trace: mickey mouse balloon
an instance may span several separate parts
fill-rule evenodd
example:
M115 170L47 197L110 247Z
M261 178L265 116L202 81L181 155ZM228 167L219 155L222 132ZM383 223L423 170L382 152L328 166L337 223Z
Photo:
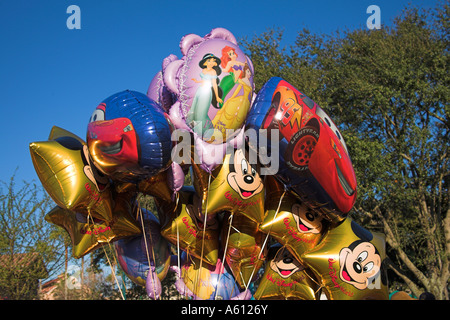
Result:
M299 198L289 191L285 191L277 180L271 176L267 176L265 180L267 191L266 195L265 216L264 220L260 227L261 231L268 234L285 246L290 250L297 260L301 261L301 255L305 252L312 249L319 243L326 231L329 223L320 212L313 210L300 201Z
M292 255L284 246L278 245L274 245L269 250L268 262L264 273L257 289L253 297L258 300L315 300L320 287L311 272Z
M223 164L216 168L210 175L194 163L192 166L194 175L194 185L196 193L201 199L201 214L210 216L222 211L228 211L234 214L241 214L258 223L262 223L264 212L264 181L260 174L259 167L256 159L251 159L245 149L239 148L225 155L223 160Z
M108 222L87 216L83 214L62 208L58 206L54 208L45 216L45 220L61 227L69 234L72 244L72 254L74 258L80 258L90 252L108 243L111 243L120 239L140 235L142 231L131 215L131 208L127 199L119 198L114 209L112 220Z
M362 227L352 220L348 218L338 226L329 230L324 239L313 249L305 253L301 257L305 264L309 266L321 280L321 284L325 289L325 294L332 300L360 300L364 299L381 300L388 300L388 295L386 271L384 261L386 257L385 250L385 239L383 234L373 233Z
M260 231L257 224L243 215L233 215L227 214L224 218L221 237L222 248L226 248L225 255L225 260L238 285L243 289L248 287L251 282L256 280L257 275L265 260L267 251L264 246L264 240L268 237Z

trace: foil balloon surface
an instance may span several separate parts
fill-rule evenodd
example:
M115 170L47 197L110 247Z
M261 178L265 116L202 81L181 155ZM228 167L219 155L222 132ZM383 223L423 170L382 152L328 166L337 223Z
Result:
M222 211L228 211L237 214L241 214L258 223L262 222L264 213L264 184L263 179L260 175L258 165L251 163L244 149L237 149L225 156L222 164L209 174L193 163L194 182L193 182L196 192L201 197L201 214L210 216Z
M352 163L343 137L328 115L312 100L281 78L274 77L269 80L260 91L251 108L246 121L246 129L266 130L269 142L272 136L271 132L276 131L279 141L275 141L278 147L280 167L275 176L300 197L303 202L323 212L327 218L335 222L343 221L355 203L356 195L356 179ZM255 150L260 150L261 139L248 140L250 147ZM271 143L267 143L268 153L271 153Z
M180 294L195 300L230 300L234 298L240 298L243 296L233 277L219 259L216 265L212 266L200 263L199 259L193 258L188 258L187 263L183 265L180 271L181 276L177 284L177 288ZM248 298L248 296L244 296L243 298Z
M250 107L253 93L253 78L254 72L252 63L239 46L233 34L224 28L215 28L210 33L203 37L193 34L185 35L180 42L180 47L183 57L172 61L163 71L164 85L175 94L177 100L173 107L177 113L182 115L182 126L199 135L204 141L222 143L227 140L226 130L228 129L234 132L242 127ZM219 134L214 139L210 139L215 132Z
M258 287L253 297L258 300L316 300L318 291L320 287L314 277L311 271L306 268L284 247L279 245L274 245L268 251L275 251L275 254L270 253L268 259L269 261Z
M158 281L163 280L167 274L170 263L170 253L168 241L162 237L160 233L160 223L153 213L145 209L140 209L138 216L139 224L142 225L141 218L143 219L145 232L137 236L119 240L114 243L115 248L120 266L127 276L135 283L141 286L146 286L147 278L151 274L156 274ZM150 279L155 281L154 287L157 286L155 278Z
M185 191L183 190L179 192L179 199L173 202L157 201L158 213L162 222L161 235L174 245L179 247L188 254L202 260L206 263L213 265L217 263L219 247L219 227L216 220L209 221L204 224L205 221L198 219L197 207L193 203L194 193L190 190Z
M141 230L134 219L129 210L129 206L125 203L119 202L114 209L113 215L112 219L108 222L84 215L80 213L58 207L53 208L45 217L45 220L61 227L69 234L72 244L72 256L77 259L102 246L113 242L123 238L132 237L141 234Z
M225 250L225 260L238 285L242 289L247 288L252 281L256 280L258 273L266 258L266 249L263 244L267 236L258 229L258 224L242 215L235 215L227 214L224 218L221 237L222 248Z
M93 163L90 157L87 145L84 141L75 135L61 128L53 127L48 141L34 142L29 145L32 161L37 174L43 186L48 193L58 206L70 210L79 212L87 215L89 214L98 219L109 221L112 219L112 212L113 202L109 179L103 175Z
M301 255L305 252L312 249L319 243L326 231L330 223L323 217L322 213L314 210L307 206L293 193L285 190L279 182L272 176L267 176L265 180L266 188L266 196L265 217L263 222L260 226L261 231L271 236L287 248L294 256L296 260L301 261Z
M135 91L125 90L109 97L97 106L91 117L87 130L87 141L90 153L95 163L103 172L114 180L129 181L135 182L152 176L168 168L170 161L172 145L171 136L172 126L168 116L160 105L143 94Z
M301 256L303 262L311 268L320 280L328 298L332 300L388 300L387 280L385 262L386 257L385 246L385 236L379 233L371 232L357 224L354 220L347 218L344 222L328 231L321 243Z

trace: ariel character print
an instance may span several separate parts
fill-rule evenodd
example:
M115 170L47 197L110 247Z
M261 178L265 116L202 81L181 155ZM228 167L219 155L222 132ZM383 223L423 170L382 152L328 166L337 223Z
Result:
M237 81L238 86L236 88L231 97L228 98L221 109L217 113L212 122L215 129L221 132L222 136L225 137L226 129L231 129L235 130L241 127L245 120L249 110L252 91L252 87L250 79L252 75L249 67L246 63L241 74L240 72L240 77ZM241 91L243 89L243 95L238 95Z
M245 63L236 60L238 56L235 49L229 46L225 46L222 50L221 64L223 71L229 73L229 74L222 79L219 86L222 87L224 99L237 82L240 77L244 67ZM222 107L222 103L219 103L220 107Z
M221 60L212 53L206 53L198 64L202 69L200 76L200 80L193 78L192 80L200 85L196 92L191 106L186 118L187 122L194 128L200 124L202 136L207 129L212 129L213 127L210 119L208 113L211 104L215 105L223 102L220 88L218 86L218 77L221 73L220 65Z

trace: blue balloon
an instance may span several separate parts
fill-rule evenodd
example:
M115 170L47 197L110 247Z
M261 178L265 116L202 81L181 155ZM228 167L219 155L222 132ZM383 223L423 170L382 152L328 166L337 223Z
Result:
M170 251L168 242L160 234L160 225L158 219L148 210L142 209L145 232L145 239L143 234L139 236L121 239L113 243L114 244L118 259L119 264L124 272L130 280L137 284L145 287L149 272L156 275L160 280L165 277L170 266ZM148 266L150 261L151 268Z

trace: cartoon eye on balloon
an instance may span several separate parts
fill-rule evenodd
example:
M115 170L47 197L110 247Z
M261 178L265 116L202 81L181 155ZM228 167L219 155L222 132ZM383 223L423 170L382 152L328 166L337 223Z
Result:
M341 300L360 299L388 300L387 279L385 265L385 239L384 235L377 233L373 233L363 228L350 218L347 218L344 222L328 231L321 243L311 250L301 255L302 260L318 275L325 290L326 295L331 299Z
M37 174L43 186L58 206L70 210L86 214L109 222L112 218L112 213L113 202L112 195L109 185L109 179L103 175L93 163L88 151L88 147L84 141L75 135L61 128L55 127L52 130L48 141L36 142L30 143L30 154Z
M91 117L87 132L87 141L92 158L96 164L103 172L114 180L129 181L138 181L152 176L168 168L170 161L172 144L171 137L172 128L169 118L158 104L143 94L135 91L125 90L109 97L99 104Z
M279 135L280 168L276 174L277 178L291 190L301 197L302 201L324 213L328 219L338 222L344 220L356 200L356 179L352 164L342 135L326 113L313 101L281 78L272 78L261 89L248 115L246 122L246 128L268 130L269 140L274 129ZM260 147L258 141L249 141L250 147L256 151Z

